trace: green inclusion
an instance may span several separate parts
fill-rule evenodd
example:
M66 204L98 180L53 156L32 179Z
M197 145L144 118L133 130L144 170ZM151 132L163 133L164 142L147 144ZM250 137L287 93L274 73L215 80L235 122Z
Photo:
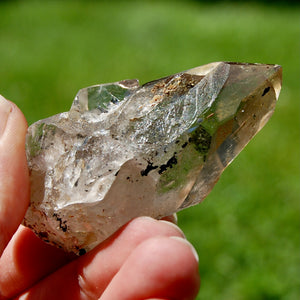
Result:
M38 155L42 148L41 149L40 141L43 134L43 129L45 125L45 123L41 123L36 129L33 134L29 136L28 141L26 145L26 147L29 151L31 157L36 157L34 156Z
M203 156L199 155L199 153L193 145L189 145L177 156L177 164L168 169L161 175L160 180L158 191L160 193L164 193L169 191L180 186L184 186L189 178L188 176L190 172L194 169L199 167L203 162Z
M55 125L42 123L37 126L37 127L33 134L28 137L28 142L26 143L26 147L29 152L31 157L34 157L38 155L42 149L42 137L48 135L46 134L51 133L53 136L55 132L57 127Z
M198 153L200 153L205 158L209 150L211 142L211 138L212 138L209 132L201 125L200 125L191 133L190 140L190 141L194 146Z
M107 109L110 102L115 103L116 103L123 100L129 91L127 89L115 84L109 84L111 85L106 85L91 87L88 90L88 109L91 110L96 109L105 110Z

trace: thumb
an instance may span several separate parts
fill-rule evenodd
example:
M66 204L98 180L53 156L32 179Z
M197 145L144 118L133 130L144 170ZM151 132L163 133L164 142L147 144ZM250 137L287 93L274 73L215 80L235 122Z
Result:
M25 151L25 138L27 127L26 121L22 113L15 104L5 99L0 94L0 256L19 225L21 223L29 203L29 179Z

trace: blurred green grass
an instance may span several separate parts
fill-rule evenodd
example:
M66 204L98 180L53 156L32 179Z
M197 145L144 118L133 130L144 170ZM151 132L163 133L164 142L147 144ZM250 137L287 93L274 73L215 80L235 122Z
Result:
M224 173L215 188L203 203L179 213L179 223L199 253L202 284L198 299L300 299L300 268L299 252L300 248L299 177L299 128L299 100L300 46L299 6L280 6L255 3L227 3L207 4L188 1L8 1L0 3L0 93L12 100L22 109L29 123L68 109L78 89L94 84L111 82L127 78L139 78L142 83L203 64L220 60L248 62L275 63L283 66L283 87L275 113L271 120Z

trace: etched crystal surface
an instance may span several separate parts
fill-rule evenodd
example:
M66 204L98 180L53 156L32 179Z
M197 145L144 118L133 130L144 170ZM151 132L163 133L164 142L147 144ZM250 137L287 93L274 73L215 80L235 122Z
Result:
M272 115L281 87L281 67L277 65L249 64L218 62L199 67L164 78L150 82L140 86L137 80L126 80L114 83L97 85L82 89L77 94L69 112L65 112L37 122L28 129L26 148L31 179L31 202L23 222L44 240L64 249L69 252L80 254L90 250L113 233L132 218L143 215L160 218L201 202L210 191L225 168L263 126Z

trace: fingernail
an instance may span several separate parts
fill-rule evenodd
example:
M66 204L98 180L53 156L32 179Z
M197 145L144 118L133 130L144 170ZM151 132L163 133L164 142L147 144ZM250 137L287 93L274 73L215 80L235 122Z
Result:
M12 109L12 107L10 103L4 97L0 95L0 137L2 136L5 130L6 125L8 117Z
M187 240L186 239L175 236L171 236L173 237L169 237L171 238L179 241L189 246L197 262L199 262L199 257L196 250L195 249L191 243Z
M185 236L183 231L182 231L180 227L179 227L175 224L169 221L163 220L159 220L159 222L163 222L164 223L169 225L167 226L170 226L174 228L178 231L180 231L180 232L185 239Z

